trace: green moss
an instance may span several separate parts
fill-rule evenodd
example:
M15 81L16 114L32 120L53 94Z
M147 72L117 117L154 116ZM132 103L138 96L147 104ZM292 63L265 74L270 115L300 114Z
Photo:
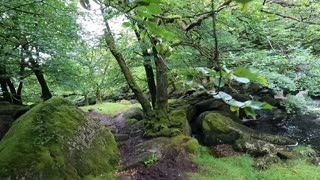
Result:
M197 140L197 139L188 136L180 135L179 136L173 137L172 140L174 143L178 145L183 147L188 153L195 155L199 155L200 151L200 146Z
M221 158L215 158L209 154L207 148L202 146L200 155L195 157L194 160L199 166L200 169L198 173L189 173L188 175L190 180L197 180L201 179L210 180L222 180L229 179L238 180L257 179L270 180L274 180L311 179L318 179L320 176L320 167L312 165L305 161L293 160L286 163L279 163L272 166L268 169L264 171L259 170L254 168L254 159L248 155L244 155Z
M213 130L218 131L223 133L227 133L231 131L227 128L227 124L228 124L230 120L231 119L217 112L207 113L206 115L203 122L203 128L205 131L209 131Z
M150 137L160 137L158 136L171 137L176 136L181 134L188 135L190 134L190 128L188 122L187 124L186 114L185 110L181 109L177 110L174 110L168 113L163 112L159 111L154 112L154 114L147 118L145 121L146 126L145 127L145 136Z
M85 111L92 110L92 111L104 114L115 115L119 113L120 112L125 111L133 107L141 107L141 105L139 104L129 104L113 103L105 102L100 104L92 105L81 107L80 108Z
M292 150L292 154L297 158L302 159L308 159L313 158L317 156L317 152L313 149L310 147L305 146L301 145L300 145L296 147Z
M34 107L25 114L15 121L12 127L0 142L0 179L9 177L19 179L23 177L30 179L36 179L41 177L43 179L79 179L83 176L91 174L93 172L85 171L80 173L80 168L76 166L71 158L74 152L72 149L84 145L78 142L74 142L74 138L78 137L82 126L89 129L88 122L91 120L87 120L84 114L81 110L76 108L69 102L61 98L53 98ZM87 161L94 157L85 155L92 153L96 157L92 165L85 168L94 171L95 175L102 174L102 172L111 172L112 168L107 166L116 165L116 159L118 155L114 139L109 130L101 130L95 134L97 138L94 145L87 144L89 148L83 148L84 153L78 152L84 156L82 160ZM108 167L101 168L102 164ZM98 127L102 126L95 122ZM89 130L93 131L96 130L92 128ZM98 138L104 138L103 141ZM76 159L78 163L81 160ZM109 146L105 146L107 142ZM99 136L100 132L103 135Z

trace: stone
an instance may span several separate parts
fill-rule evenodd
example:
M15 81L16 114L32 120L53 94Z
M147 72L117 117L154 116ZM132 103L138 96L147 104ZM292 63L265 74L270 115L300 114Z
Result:
M129 135L125 134L114 134L115 139L117 142L121 141L125 141L129 139Z
M52 98L34 107L15 121L10 129L0 142L0 179L93 179L97 178L104 179L112 179L115 170L119 160L119 154L117 146L113 136L108 128L95 119L91 119L82 111L71 104L71 102L61 98Z
M123 113L123 118L127 119L131 119L142 120L143 118L143 113L142 109L138 107L133 107L135 108L132 108L128 110Z
M231 144L235 143L236 140L240 138L240 133L236 130L233 128L241 129L245 128L244 126L235 122L230 118L221 114L219 111L213 111L211 112L207 112L203 113L199 116L198 125L199 126L201 127L201 131L202 139L205 145L209 146L213 146L219 144Z

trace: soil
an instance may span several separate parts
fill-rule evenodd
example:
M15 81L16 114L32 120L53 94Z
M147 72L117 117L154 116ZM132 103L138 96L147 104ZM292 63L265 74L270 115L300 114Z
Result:
M191 161L188 157L185 157L178 152L174 151L169 151L155 163L148 165L138 167L126 168L125 170L117 172L115 175L119 180L185 180L185 173L190 172L194 172L198 169L196 164ZM95 112L89 112L89 116L100 119L104 124L108 125L116 136L117 134L128 135L128 139L124 142L120 142L119 146L121 159L120 164L120 169L124 166L125 162L136 156L140 152L137 152L136 145L148 140L143 137L143 127L134 128L128 125L124 122L123 113L118 114L116 117L112 118L111 116L97 113Z

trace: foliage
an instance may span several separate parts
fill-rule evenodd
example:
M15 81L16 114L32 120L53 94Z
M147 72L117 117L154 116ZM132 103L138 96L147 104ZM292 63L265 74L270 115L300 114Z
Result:
M301 95L290 95L290 94L286 96L286 99L281 102L281 105L286 109L287 113L292 114L297 113L298 111L302 113L308 113L309 111L309 107L312 106L312 101L310 97Z
M257 82L264 86L268 85L267 84L267 80L261 76L257 74L253 73L249 70L245 68L241 67L237 67L232 70L227 69L225 66L223 70L217 72L208 68L198 67L198 68L179 71L177 73L178 79L181 79L182 84L188 89L200 89L205 90L215 98L218 99L222 99L226 104L230 105L230 110L235 113L239 116L240 107L242 110L243 108L246 115L256 119L256 115L255 110L268 109L272 109L273 107L267 103L263 102L253 101L249 100L244 102L239 101L235 99L230 95L220 90L225 86L231 86L232 83L236 82L242 84L247 84L251 81Z
M155 153L154 153L151 155L150 156L147 160L144 161L144 165L147 165L145 166L153 164L159 160L159 158L157 154Z

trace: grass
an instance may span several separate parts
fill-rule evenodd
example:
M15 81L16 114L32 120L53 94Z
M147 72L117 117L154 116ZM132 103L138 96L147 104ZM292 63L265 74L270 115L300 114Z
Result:
M115 115L122 111L124 111L134 107L141 107L141 105L137 103L138 104L127 104L117 103L106 102L99 104L91 105L80 107L83 111L93 110L93 112L97 112L103 114Z
M201 153L199 156L195 157L194 161L199 164L200 172L196 173L188 174L190 180L243 180L298 180L303 179L314 180L319 179L320 175L320 167L315 166L305 161L301 160L295 160L289 161L285 163L280 164L276 164L267 170L264 171L254 168L254 162L253 158L248 155L235 156L231 157L221 158L215 158L210 155L205 147L201 147Z

